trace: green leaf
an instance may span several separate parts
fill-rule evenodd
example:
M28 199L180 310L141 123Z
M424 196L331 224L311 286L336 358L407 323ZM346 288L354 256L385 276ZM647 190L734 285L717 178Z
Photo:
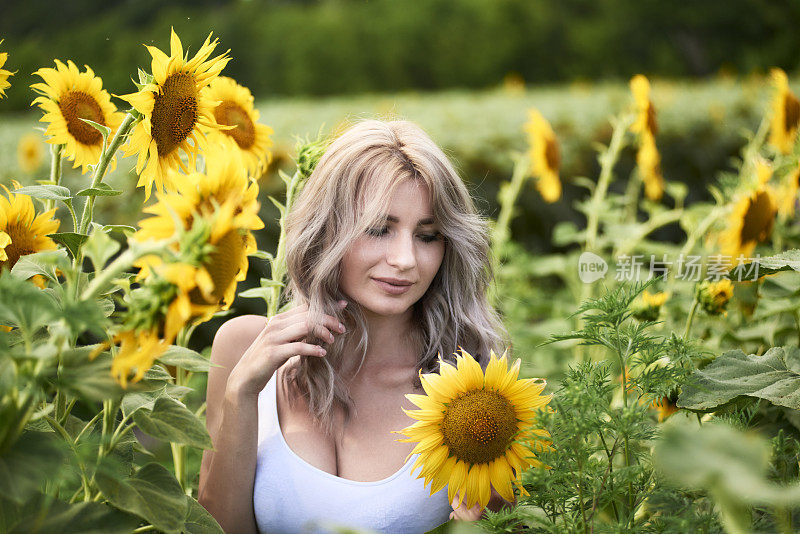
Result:
M126 236L136 232L136 228L127 225L115 224L111 224L109 225L103 225L102 228L106 233L114 231L121 233Z
M61 232L59 233L48 234L48 237L65 246L68 250L73 258L75 257L80 248L88 238L88 235L72 232Z
M92 261L96 274L102 270L106 263L120 248L120 244L116 241L109 237L100 225L94 225L91 234L83 246L84 254Z
M17 189L13 192L16 194L22 194L37 198L51 200L59 200L64 201L72 198L70 190L64 186L54 185L36 185L32 186L28 186Z
M272 196L268 196L269 200L277 207L282 217L283 216L284 216L286 208L283 204Z
M207 510L194 499L187 496L187 502L188 508L183 529L183 532L189 534L225 534L220 526Z
M744 263L733 268L729 271L728 275L731 280L751 280L783 271L796 271L800 272L800 250L796 249L792 249L775 255L761 258L749 258L757 261Z
M111 374L111 356L106 352L100 354L93 360L89 361L89 355L96 346L87 346L62 353L62 366L56 382L58 388L90 401L100 401L122 396L125 392Z
M203 422L181 403L169 397L163 396L157 399L151 412L142 408L134 413L134 420L141 430L155 438L176 443L189 445L201 449L209 449L213 447L210 437Z
M62 249L56 249L22 256L13 267L11 271L12 275L20 279L26 280L36 275L44 276L53 282L57 282L57 270L64 270L69 268L70 261L66 250Z
M274 259L273 255L265 251L258 250L248 255L251 257L272 261Z
M135 476L127 480L114 478L101 471L96 474L96 482L105 497L115 506L144 518L159 530L170 533L180 531L187 513L188 503L179 483L167 469L156 463L149 463L140 469Z
M84 189L78 192L75 196L85 196L89 197L102 196L115 196L120 195L124 192L122 191L112 189L109 185L104 183L99 183L96 187L92 187Z
M773 347L760 356L754 354L746 355L739 349L724 353L703 369L695 372L683 387L677 403L678 407L696 410L712 410L740 396L747 396L764 399L774 404L800 411L800 350L796 347Z
M236 295L244 298L261 298L267 301L271 298L271 290L267 288L263 287L256 287L241 292Z
M166 386L152 391L142 392L128 392L122 399L121 406L125 417L128 417L132 414L141 409L146 409L150 411L154 409L155 403L158 398L165 395Z
M107 145L108 138L111 133L111 129L107 126L100 124L89 119L81 118L84 122L88 124L100 132L102 136L103 140L103 150L104 152Z
M25 432L11 447L6 453L0 456L0 495L21 504L33 496L45 481L55 482L53 473L58 473L65 454L63 442L54 438L53 433L37 432Z
M179 367L194 372L208 372L210 365L209 360L193 350L181 346L171 345L158 359L159 363Z
M102 298L97 301L99 307L105 317L109 317L115 310L114 302L110 299L106 298Z
M2 270L0 274L0 324L15 326L31 334L58 317L59 313L58 303L46 292L39 289L32 283L20 283L19 278L11 275L8 271Z
M37 514L22 521L12 530L12 534L25 534L34 532L38 534L126 534L137 528L140 522L139 518L98 502L85 502L77 504L68 504L55 499L44 517Z
M715 498L754 505L797 505L800 501L800 486L778 486L767 478L770 454L770 448L766 440L753 433L746 433L720 423L699 426L667 424L656 444L654 455L655 466L666 476L683 487L710 491Z

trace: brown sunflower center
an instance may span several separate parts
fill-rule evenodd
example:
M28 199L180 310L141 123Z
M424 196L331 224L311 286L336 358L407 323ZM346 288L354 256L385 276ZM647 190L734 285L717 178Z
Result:
M754 198L751 198L749 205L745 213L740 238L740 242L744 244L751 242L762 242L766 240L771 233L773 227L775 212L775 208L771 199L768 193L764 191L759 191Z
M193 290L190 294L191 302L198 304L220 304L231 285L235 283L235 279L241 265L245 251L245 239L237 230L233 229L224 234L215 245L214 250L203 265L208 272L213 282L212 302L207 302L197 290Z
M552 139L549 139L546 141L545 152L546 163L549 168L557 173L560 165L560 152L559 147L556 141Z
M7 256L7 260L0 262L0 265L11 269L22 256L40 251L36 246L36 235L32 234L31 229L26 225L18 223L9 224L4 230L11 239L11 243L4 248L5 252Z
M152 115L152 135L155 140L159 156L164 156L170 153L188 138L197 123L198 115L197 91L194 76L188 73L175 73L168 77L161 88L160 93L156 93Z
M497 392L484 390L474 390L457 397L449 403L441 425L445 444L456 457L468 463L486 463L505 454L512 438L517 431L517 420L515 412L510 402Z
M658 132L658 126L657 122L655 109L652 102L648 102L647 109L647 130L654 136L656 136Z
M220 125L235 126L235 128L221 131L233 138L240 148L246 150L253 146L255 142L255 127L247 111L240 106L235 102L229 100L225 100L220 103L215 110L215 116L216 120Z
M784 105L785 114L784 127L786 132L791 132L797 128L800 121L800 102L793 94L789 93L785 96Z
M87 119L102 125L106 125L102 109L99 104L92 96L80 91L69 91L59 99L58 106L65 120L69 134L79 142L85 145L94 145L102 142L102 136L99 131L80 119Z

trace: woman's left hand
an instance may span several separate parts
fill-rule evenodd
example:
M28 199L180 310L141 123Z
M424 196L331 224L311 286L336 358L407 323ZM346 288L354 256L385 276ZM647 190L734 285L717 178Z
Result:
M476 521L481 518L484 510L479 504L475 504L472 508L467 508L466 499L459 505L460 497L457 493L451 505L453 509L449 517L452 521L452 519L463 521Z
M486 510L488 509L496 512L505 507L513 507L516 503L516 498L513 502L505 501L493 487L491 490L491 496L486 508L482 508L476 503L472 508L468 508L466 502L466 497L462 502L458 493L456 493L455 498L451 504L453 510L448 518L452 519L466 521L476 521L482 518ZM461 503L459 507L459 500Z

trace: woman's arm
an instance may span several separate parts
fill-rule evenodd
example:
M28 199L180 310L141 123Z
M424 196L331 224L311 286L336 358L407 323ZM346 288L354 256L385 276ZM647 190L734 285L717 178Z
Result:
M257 396L232 384L228 389L228 379L233 369L261 331L266 322L263 317L245 316L227 322L218 330L212 345L211 361L212 365L208 375L206 425L216 450L205 450L201 464L198 501L211 513L226 532L257 533L253 505L253 488L255 472L257 439Z
M290 358L296 355L324 357L326 352L321 346L304 342L313 333L316 338L333 341L333 332L344 333L338 319L328 315L323 316L324 325L313 325L309 322L307 306L303 305L273 317L268 321L262 316L243 316L227 322L219 329L212 345L211 361L213 365L209 372L207 392L206 425L215 449L204 451L201 465L198 500L214 517L227 533L257 533L253 503L253 494L256 464L258 425L258 395L275 372Z

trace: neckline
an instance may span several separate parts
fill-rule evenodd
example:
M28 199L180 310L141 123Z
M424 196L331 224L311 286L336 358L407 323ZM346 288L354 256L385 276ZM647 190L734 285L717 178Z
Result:
M419 455L413 455L409 456L402 466L396 471L385 478L375 481L360 481L344 478L327 472L311 464L298 455L287 443L280 425L278 410L278 393L277 389L278 385L278 374L276 371L272 378L273 382L274 398L273 413L279 440L283 447L290 455L296 459L298 463L315 473L326 478L349 485L364 486L378 486L389 482L400 476L404 472L411 466L414 460Z

